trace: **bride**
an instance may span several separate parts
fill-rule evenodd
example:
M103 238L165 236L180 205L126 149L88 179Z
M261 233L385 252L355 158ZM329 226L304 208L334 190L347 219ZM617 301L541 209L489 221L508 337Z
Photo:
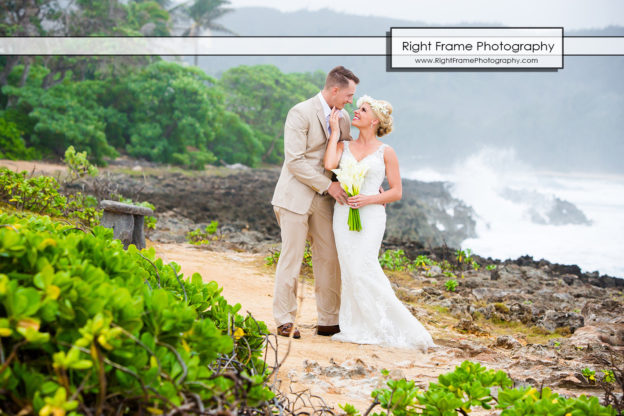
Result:
M431 336L418 320L407 309L396 296L378 261L378 256L385 229L386 218L385 204L400 200L402 195L402 189L397 155L393 149L377 139L392 130L392 107L388 102L364 96L358 100L352 123L360 131L357 141L338 141L340 111L333 109L330 118L331 133L324 159L325 169L334 169L350 158L369 167L359 194L348 199L348 205L335 204L333 222L333 227L341 271L341 303L339 317L340 332L332 337L337 340L362 344L377 344L426 350L434 345ZM360 209L361 231L349 231L348 218L350 207ZM384 192L379 191L385 176L387 176L390 189Z

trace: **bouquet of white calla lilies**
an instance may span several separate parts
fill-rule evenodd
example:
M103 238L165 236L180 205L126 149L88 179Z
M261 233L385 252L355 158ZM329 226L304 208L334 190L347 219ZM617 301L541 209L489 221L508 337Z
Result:
M369 166L363 163L357 161L353 158L345 158L341 164L341 168L332 170L337 176L337 178L343 188L349 197L358 195L366 174L369 169ZM362 227L358 208L350 208L348 219L349 231L361 231Z

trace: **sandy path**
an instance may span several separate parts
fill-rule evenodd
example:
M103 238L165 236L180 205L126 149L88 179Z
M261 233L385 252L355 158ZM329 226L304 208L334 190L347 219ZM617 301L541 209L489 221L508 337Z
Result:
M67 167L65 165L45 162L39 161L16 161L12 160L0 159L0 167L6 167L17 172L26 171L30 173L34 171L36 173L45 174L56 175L59 171L63 173L67 171Z
M282 382L282 391L288 391L291 382L294 392L309 388L312 393L321 395L334 410L340 411L336 404L348 402L363 410L368 406L371 391L382 382L379 371L383 368L389 369L397 375L408 377L424 387L441 373L451 370L464 359L456 357L452 349L441 347L426 354L414 351L376 346L342 343L314 334L316 315L313 287L306 283L299 327L303 338L292 341L291 352L277 376ZM157 253L166 262L173 261L180 264L185 277L197 272L201 274L205 281L214 280L224 288L223 293L230 303L240 303L243 311L249 311L257 319L265 321L271 330L275 330L272 315L273 269L263 265L262 255L232 252L222 253L212 252L187 244L171 244L153 243ZM288 340L278 336L280 344L278 350L281 357L286 353ZM313 362L306 365L305 360L318 362L318 367ZM435 340L436 329L432 327Z

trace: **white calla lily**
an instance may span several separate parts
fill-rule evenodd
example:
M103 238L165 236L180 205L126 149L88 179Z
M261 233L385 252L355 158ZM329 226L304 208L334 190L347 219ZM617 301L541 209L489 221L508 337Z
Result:
M358 162L353 157L343 158L340 164L340 168L332 170L336 175L339 182L349 197L358 195L369 167L366 163ZM361 226L359 211L357 208L350 208L348 222L350 231L360 231L362 227Z

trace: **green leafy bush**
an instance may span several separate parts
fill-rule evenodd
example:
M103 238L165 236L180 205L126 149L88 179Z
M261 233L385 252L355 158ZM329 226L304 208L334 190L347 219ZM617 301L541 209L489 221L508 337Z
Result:
M377 416L385 415L404 416L408 415L445 416L468 415L476 406L488 410L494 408L502 410L500 416L528 416L533 415L556 416L615 416L615 409L601 405L596 397L563 398L546 387L540 391L533 387L513 388L513 381L502 371L489 370L477 363L465 361L452 372L440 375L437 383L431 383L426 391L420 391L413 381L401 380L387 380L387 388L375 389L371 395L374 400L370 410L379 405L385 411L371 414ZM349 415L359 415L359 411L349 404L339 406ZM492 395L491 388L498 388L498 399ZM387 376L388 371L382 373Z
M597 381L596 380L595 375L595 371L589 368L585 368L582 370L582 374L588 381L593 382Z
M204 283L198 273L187 279L179 273L180 267L174 263L166 264L155 256L154 249L138 251L132 244L126 252L119 240L112 240L112 230L97 226L89 234L53 221L48 217L0 213L0 339L4 362L0 369L0 410L14 415L27 406L36 414L64 414L70 410L84 414L130 414L161 413L182 408L195 413L204 407L243 410L265 406L274 394L263 384L268 371L261 358L267 329L265 324L239 314L240 305L230 305L221 295L221 290L215 282Z
M428 257L424 255L419 255L413 262L414 267L418 268L422 268L426 270L428 270L431 266L436 265L436 262L435 262Z
M38 176L28 177L28 171L23 171L18 173L0 166L0 200L13 206L19 210L25 210L40 214L48 214L54 216L64 216L77 219L87 225L91 226L98 223L102 213L97 207L98 203L94 197L78 193L66 196L60 194L58 181L54 177L44 176Z
M386 250L379 259L380 265L384 268L388 270L395 271L399 271L412 270L414 266L406 256L403 250L400 249L396 250Z
M80 152L76 152L73 146L69 146L65 152L64 161L67 166L72 180L78 179L84 177L85 175L96 176L98 175L98 169L87 160L87 151Z
M312 268L313 266L312 259L312 255L309 243L307 243L304 252L304 256L302 262L302 266L306 268ZM281 252L282 251L276 250L269 254L265 259L265 264L270 266L273 265L277 265Z
M0 166L0 200L13 206L19 210L24 210L39 214L45 214L57 217L66 217L78 220L88 226L93 226L99 223L102 213L97 200L94 196L84 194L79 192L65 196L59 192L60 187L56 178L47 176L38 176L28 177L28 171L16 172ZM154 205L146 201L142 202L135 202L131 199L118 195L112 195L111 198L122 202L146 207L154 209ZM149 229L155 229L157 219L153 216L146 216L145 221L145 227ZM87 172L92 166L87 162ZM86 165L82 164L78 169L82 169Z
M78 149L86 151L99 164L104 164L104 157L116 157L119 153L109 144L105 131L110 120L118 115L114 108L101 105L102 97L110 93L110 84L102 80L66 81L45 89L42 85L43 81L50 69L34 64L30 72L29 81L25 86L7 85L3 87L3 93L16 98L17 103L11 110L28 115L28 124L31 131L28 138L30 145L43 152L57 156L62 156L67 148L71 145Z
M219 222L214 220L202 230L201 228L191 231L186 234L186 239L190 244L197 245L210 244L210 241L219 237L214 234L218 231Z
M472 253L471 249L467 249L463 250L459 248L456 252L456 257L457 265L460 270L463 270L465 266L467 266L472 269L477 270L481 267L472 257Z
M34 148L27 148L22 136L22 134L16 124L7 120L3 117L0 117L0 158L5 158L14 160L19 159L38 159L41 155Z
M452 279L445 281L445 286L446 290L450 292L454 292L455 291L458 284L457 280L453 279Z

